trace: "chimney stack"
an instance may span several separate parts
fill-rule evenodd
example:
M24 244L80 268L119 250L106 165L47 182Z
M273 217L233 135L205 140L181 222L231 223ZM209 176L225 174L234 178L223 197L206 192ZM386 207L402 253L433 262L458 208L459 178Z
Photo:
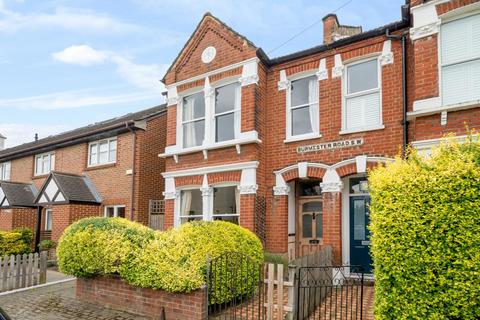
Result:
M0 135L0 151L5 149L5 143L6 137L1 134Z
M354 26L340 25L336 14L327 14L323 19L323 44L329 44L338 40L362 33L362 27L360 26L358 27Z

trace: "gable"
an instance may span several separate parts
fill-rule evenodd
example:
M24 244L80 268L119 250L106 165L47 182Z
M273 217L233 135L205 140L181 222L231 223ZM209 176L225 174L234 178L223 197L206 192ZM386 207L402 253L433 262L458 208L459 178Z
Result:
M163 80L166 85L193 77L214 70L239 62L255 57L257 48L248 40L234 31L218 19L208 14L206 14L168 71ZM205 51L206 57L210 52L210 56L214 55L213 61L206 63L202 60L202 55ZM209 51L210 46L215 49Z
M0 186L0 208L4 207L8 207L9 205L8 199L7 198L2 188Z
M66 199L56 182L54 178L49 178L46 185L42 190L39 196L38 204L46 204L61 203L65 203Z

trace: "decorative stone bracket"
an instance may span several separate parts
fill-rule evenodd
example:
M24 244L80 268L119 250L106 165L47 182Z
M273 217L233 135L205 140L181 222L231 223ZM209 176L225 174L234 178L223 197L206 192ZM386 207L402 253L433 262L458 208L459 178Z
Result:
M384 42L381 56L380 57L380 62L382 66L388 65L389 64L393 64L394 60L394 56L392 51L391 50L391 40L388 40Z
M336 54L334 57L334 66L332 70L332 78L337 78L342 76L344 67L343 64L342 59L340 54Z

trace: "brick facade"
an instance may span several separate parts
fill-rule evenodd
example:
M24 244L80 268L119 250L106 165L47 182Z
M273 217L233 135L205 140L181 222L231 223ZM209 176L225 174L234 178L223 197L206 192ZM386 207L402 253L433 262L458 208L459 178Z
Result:
M162 290L156 290L133 287L126 283L118 277L110 277L82 278L76 279L76 295L79 299L104 306L152 317L156 319L161 317L163 309L165 313L165 319L180 320L202 320L206 318L206 294L204 289L200 289L189 293L169 293Z
M53 219L51 235L52 240L57 241L66 227L75 221L84 217L95 216L103 216L105 206L112 205L118 205L125 206L126 219L127 218L149 225L149 200L163 200L163 180L157 179L164 170L164 161L158 158L158 153L165 148L166 138L166 115L164 111L146 120L145 129L110 135L116 137L117 141L116 163L92 167L88 166L88 141L64 147L53 147L52 150L55 154L55 162L54 171L68 174L87 175L102 199L101 205L94 205L75 203L64 205L55 205L46 207L53 209ZM48 175L34 176L34 155L11 159L11 175L10 180L16 182L33 183L39 191L45 182ZM28 221L23 218L25 209L14 208L10 210L0 210L0 228L9 230L15 227L25 226L35 231L36 223L36 209L30 209L33 213ZM43 210L41 229L45 229L45 210Z

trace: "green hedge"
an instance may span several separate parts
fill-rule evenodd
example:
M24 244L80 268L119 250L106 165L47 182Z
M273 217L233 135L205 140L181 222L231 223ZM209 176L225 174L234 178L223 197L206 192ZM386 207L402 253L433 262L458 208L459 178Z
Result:
M466 143L459 145L452 140L435 150L431 158L425 159L412 152L407 161L399 159L383 168L379 167L371 172L369 179L372 199L371 210L372 253L374 262L375 286L375 319L480 319L480 144L470 137Z
M228 222L219 221L211 222L194 222L185 224L180 227L163 232L156 232L139 224L120 218L88 218L79 221L67 228L59 241L57 255L59 268L62 272L79 277L87 277L111 274L118 274L130 284L146 288L161 289L171 292L188 292L199 288L204 284L207 265L206 258L214 259L226 252L240 252L251 258L252 262L260 264L263 262L263 249L260 240L250 231ZM252 287L241 283L242 277L236 273L237 285L244 289L242 293L248 293ZM232 298L224 293L218 293L214 290L213 299L225 301ZM254 273L253 278L257 278L258 274Z
M33 236L33 234L31 230L27 228L22 228L11 231L0 231L0 256L22 254L31 252L31 247Z
M188 292L199 288L205 283L206 263L207 257L213 259L227 252L240 252L251 258L253 263L263 263L263 251L261 242L252 232L228 222L216 221L214 222L194 222L183 225L179 228L158 234L155 240L148 245L135 258L132 262L132 267L127 272L120 275L130 283L139 286L165 290L171 292ZM231 298L224 294L214 293L216 303ZM230 270L216 269L220 272L223 271L229 274ZM242 276L238 274L238 281ZM245 292L251 288L245 288ZM232 283L236 281L232 278Z
M63 272L78 277L88 277L102 275L119 273L125 266L134 253L139 250L155 237L154 231L140 224L121 218L106 218L94 217L80 220L67 228L60 239L56 251L59 269Z

